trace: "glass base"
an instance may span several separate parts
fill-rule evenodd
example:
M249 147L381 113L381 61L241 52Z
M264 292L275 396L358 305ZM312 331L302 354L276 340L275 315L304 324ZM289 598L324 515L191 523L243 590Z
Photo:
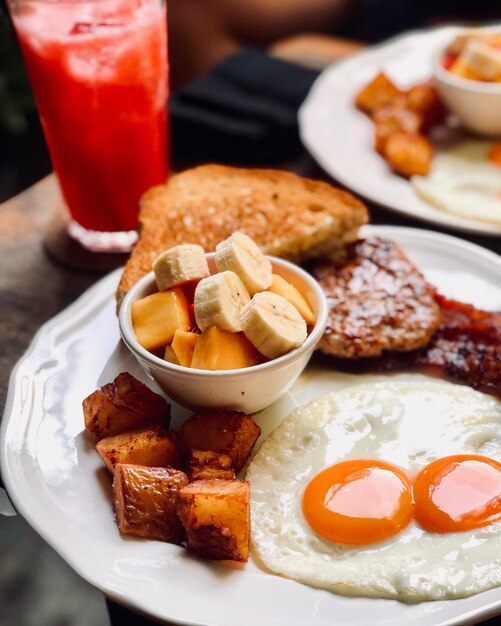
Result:
M136 230L116 232L104 232L89 230L83 227L74 220L70 220L68 224L68 231L69 235L83 246L83 247L92 252L105 253L129 253L138 239L138 233Z
M65 267L78 270L105 273L124 265L128 258L132 242L137 239L137 233L134 231L118 238L118 242L113 240L114 249L110 249L109 245L103 249L103 243L109 244L109 237L101 238L101 245L100 250L91 250L74 237L69 234L70 221L63 212L58 212L49 226L43 238L44 249L52 260ZM85 234L89 232L77 225L77 233L81 233L80 228ZM115 233L104 233L108 235L115 235Z

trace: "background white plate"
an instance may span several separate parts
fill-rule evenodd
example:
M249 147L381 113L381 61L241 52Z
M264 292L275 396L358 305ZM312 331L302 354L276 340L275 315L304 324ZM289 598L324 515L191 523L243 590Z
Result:
M354 107L355 94L382 70L403 89L431 78L433 56L450 41L459 30L456 26L404 35L379 46L373 47L326 69L315 82L299 113L300 132L303 143L317 161L334 179L363 197L397 212L447 228L491 236L501 236L501 226L462 218L437 209L420 198L413 189L409 181L392 173L388 165L374 150L374 126L369 117Z
M119 275L117 271L103 279L39 331L29 349L12 374L7 403L1 431L1 463L6 487L17 509L80 575L117 601L161 619L187 624L222 626L267 624L293 626L370 625L405 624L409 626L464 624L501 612L501 587L466 599L408 605L394 601L342 597L264 573L252 561L242 567L230 568L194 558L182 548L161 542L121 538L116 526L111 501L111 481L89 439L83 432L82 399L124 369L145 380L142 371L120 342L115 312L114 293ZM501 309L501 258L475 246L447 236L416 230L391 227L366 227L365 234L378 233L395 239L444 294L488 308ZM365 381L362 376L343 375L315 367L309 367L288 396L256 417L266 435L291 409L330 390ZM187 414L175 406L175 425ZM420 378L419 374L398 374L398 378Z

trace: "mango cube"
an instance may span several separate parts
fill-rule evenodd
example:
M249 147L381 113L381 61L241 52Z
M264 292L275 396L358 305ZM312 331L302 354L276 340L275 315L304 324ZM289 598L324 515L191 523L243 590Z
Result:
M133 328L138 341L146 350L155 351L171 343L177 329L189 330L191 326L189 311L189 304L183 291L179 286L169 290L152 294L133 303L131 308Z
M164 360L172 363L178 365L180 365L179 361L172 347L173 346L167 346L165 347L164 356L163 355Z
M191 367L195 368L211 370L222 370L235 369L253 366L259 363L261 359L260 354L243 333L234 333L219 329L218 327L213 326L198 336L191 362Z
M295 307L308 325L314 325L316 321L315 316L308 303L304 297L296 287L287 281L281 276L273 273L272 280L272 285L266 290L283 297Z
M199 333L188 332L182 329L177 329L174 334L171 346L177 360L181 366L190 367L197 340L199 336Z

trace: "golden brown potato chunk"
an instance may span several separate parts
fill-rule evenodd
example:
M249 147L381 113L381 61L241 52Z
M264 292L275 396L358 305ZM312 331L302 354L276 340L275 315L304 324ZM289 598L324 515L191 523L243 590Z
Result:
M192 450L187 470L187 474L190 481L205 479L235 479L235 473L232 467L232 460L229 455L213 451L197 450Z
M113 382L105 385L83 400L83 409L86 429L95 434L98 439L115 435L138 426L146 421L150 422L163 423L167 428L170 417L170 407L164 398L150 390L147 386L128 373L124 372L118 375Z
M397 132L415 133L419 131L422 125L422 116L416 112L402 108L395 105L388 105L375 111L372 116L375 126L375 148L380 154L384 153L386 142L391 135Z
M384 73L380 73L365 87L357 94L355 102L357 107L361 110L367 113L371 113L377 109L395 102L396 99L402 96L403 92L398 87L392 83Z
M242 412L220 411L208 411L195 414L183 424L179 433L190 449L212 451L226 454L231 457L234 470L238 473L245 463L250 454L255 443L260 434L261 430L251 417Z
M187 473L190 482L198 480L212 480L216 479L229 480L234 480L236 477L235 473L233 469L224 470L219 468L215 468L202 466L190 468Z
M179 490L178 515L185 529L187 546L201 556L216 560L226 559L245 562L248 558L250 531L250 488L247 480L197 480Z
M433 149L431 144L425 136L419 134L395 133L389 137L386 143L384 153L385 156L395 172L405 177L410 177L414 175L427 175L431 166L433 154Z
M184 467L183 450L185 445L175 432L167 430L161 426L153 425L129 431L110 437L103 438L97 443L96 448L109 470L113 475L116 464L135 464L153 467L162 467L171 466L179 469Z
M222 469L230 469L232 466L232 458L227 454L216 452L212 450L204 450L192 449L190 452L190 460L189 462L190 466L205 466Z
M188 484L188 479L184 473L172 468L146 467L138 465L118 464L115 469L113 485L116 516L120 531L125 534L154 539L158 539L173 543L181 543L186 535L177 515L178 495L179 490Z
M426 130L432 126L441 123L444 119L446 115L446 110L438 95L436 88L432 85L428 83L423 83L413 87L406 92L405 97L405 106L407 110L418 113L422 119L422 129Z

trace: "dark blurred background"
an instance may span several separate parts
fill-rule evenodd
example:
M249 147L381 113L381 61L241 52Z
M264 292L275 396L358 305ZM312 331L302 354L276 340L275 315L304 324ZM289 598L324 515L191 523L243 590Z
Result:
M50 170L50 161L46 148L24 65L5 10L4 0L0 6L0 202L14 195L48 174Z
M494 0L339 0L291 0L287 3L270 0L200 0L168 0L169 22L169 40L172 90L175 90L206 73L221 60L243 48L265 49L279 40L295 36L302 31L320 32L366 43L375 43L406 30L455 21L474 23L501 19L501 2ZM0 203L50 173L51 166L23 62L6 12L6 0L0 0Z

